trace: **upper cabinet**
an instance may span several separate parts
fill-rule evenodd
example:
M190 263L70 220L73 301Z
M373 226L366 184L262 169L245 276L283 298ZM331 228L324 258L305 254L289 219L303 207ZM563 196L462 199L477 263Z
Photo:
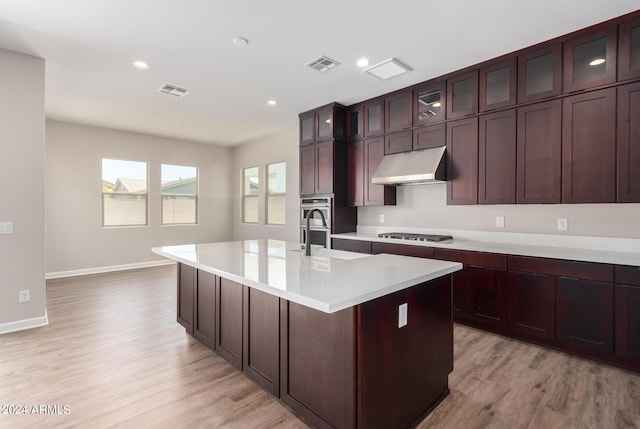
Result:
M346 116L345 108L337 103L333 103L313 110L299 114L300 128L300 145L306 145L336 139L341 140L345 140Z
M564 43L564 92L570 92L607 84L614 83L616 79L616 64L617 26L612 26L606 29L581 35Z
M404 90L385 97L385 132L390 132L399 131L411 128L413 119L412 108L412 90Z
M478 113L478 71L475 70L470 72L455 76L451 78L447 81L447 119L453 119L458 118L472 114Z
M518 101L521 103L559 95L561 91L562 67L562 49L560 44L555 44L550 46L525 53L519 56L518 71Z
M640 17L633 20L625 22L620 25L619 36L618 69L618 79L619 81L640 77Z
M363 139L364 135L364 123L363 104L355 104L357 105L350 106L347 111L347 140L351 141Z
M640 82L635 82L617 88L617 162L617 202L623 202L636 203L640 202L640 124L637 119L640 115Z
M368 137L380 135L384 134L384 109L385 105L383 97L363 103L364 117L364 137Z
M446 82L443 80L439 82L430 82L421 85L414 88L413 93L413 126L415 127L444 121L446 109Z
M517 76L516 70L517 66L517 62L516 57L487 66L480 69L480 111L485 111L512 106L516 104Z
M300 129L300 145L314 144L315 140L315 134L314 130L315 126L315 113L312 111L306 112L299 115Z

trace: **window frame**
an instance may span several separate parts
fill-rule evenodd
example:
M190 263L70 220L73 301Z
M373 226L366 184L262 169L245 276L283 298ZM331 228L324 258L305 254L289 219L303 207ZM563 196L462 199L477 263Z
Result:
M250 167L243 167L241 173L242 173L241 180L242 207L241 214L242 223L255 225L260 223L260 212L259 208L260 198L260 166L252 166ZM245 180L247 179L246 170L256 169L257 171L256 177L258 178L258 191L256 195L245 194L246 184ZM246 220L246 202L248 198L255 199L257 202L257 218L255 222Z
M127 159L121 159L102 157L101 162L101 228L128 228L145 227L149 226L149 200L148 196L149 192L149 164L147 161L143 161ZM112 191L105 191L104 186L104 160L140 163L145 165L145 172L146 192L134 192ZM118 196L116 195L143 197L145 206L144 213L144 223L136 224L123 224L105 225L105 195Z
M199 221L199 200L198 196L199 192L199 172L197 166L166 164L162 163L160 167L160 181L161 185L160 200L160 218L161 226L190 225L197 225ZM195 194L175 193L166 193L162 191L162 166L170 166L194 168L195 170ZM195 203L194 212L194 222L173 222L167 223L164 219L164 197L193 197Z
M286 226L287 222L286 215L286 201L287 185L286 181L287 171L287 165L286 161L280 161L266 164L265 173L266 178L265 181L266 185L265 190L265 225L278 226ZM279 164L284 164L284 174L285 192L271 192L269 185L269 167ZM285 198L284 205L284 214L283 212L284 223L274 223L270 222L269 213L269 198L273 196L281 196Z

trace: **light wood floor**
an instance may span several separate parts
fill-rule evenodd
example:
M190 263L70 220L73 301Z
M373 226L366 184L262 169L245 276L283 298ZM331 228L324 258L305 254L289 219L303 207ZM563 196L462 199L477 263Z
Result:
M29 414L33 405L59 406L61 414L68 405L69 414L37 415L0 415L0 428L136 428L302 428L307 427L282 406L222 359L188 335L175 321L175 266L162 267L55 280L47 282L49 326L0 336L0 406L25 404ZM461 326L455 326L455 370L450 376L451 393L418 428L640 428L640 376L614 368Z

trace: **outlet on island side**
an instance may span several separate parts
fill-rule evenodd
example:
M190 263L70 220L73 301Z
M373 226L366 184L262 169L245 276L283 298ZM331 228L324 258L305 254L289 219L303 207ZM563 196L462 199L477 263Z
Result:
M407 325L408 321L408 303L404 303L398 306L398 328L401 328Z

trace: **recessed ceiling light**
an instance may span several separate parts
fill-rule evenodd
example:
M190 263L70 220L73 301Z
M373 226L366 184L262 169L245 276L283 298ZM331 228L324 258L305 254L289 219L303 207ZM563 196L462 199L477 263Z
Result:
M358 60L356 64L357 64L358 67L367 67L369 64L369 60L366 58L362 58Z
M232 40L235 45L243 47L243 46L247 46L249 43L248 39L244 37L236 37Z
M143 61L138 60L133 63L133 66L139 69L144 70L150 69L147 63Z
M594 58L589 64L590 66L594 66L599 65L605 63L606 59L604 58Z
M277 104L278 103L274 100L268 100L267 103L268 106L276 106Z

